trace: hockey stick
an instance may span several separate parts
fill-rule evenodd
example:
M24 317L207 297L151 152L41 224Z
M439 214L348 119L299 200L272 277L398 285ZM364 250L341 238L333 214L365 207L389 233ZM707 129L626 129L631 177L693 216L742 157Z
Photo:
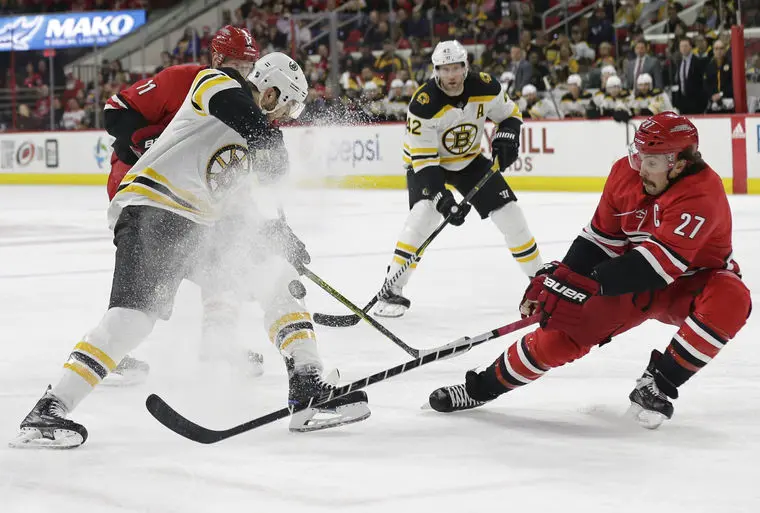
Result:
M402 266L391 278L387 279L378 293L362 310L366 315L384 293L388 291L393 285L411 266L419 261L421 255L424 251L438 235L450 222L451 213L439 225L433 232L420 246L412 257L405 262ZM361 318L358 314L338 315L315 313L312 318L317 324L333 327L347 327L356 325ZM453 213L470 201L475 195L486 183L491 177L500 172L497 156L494 160L489 173L486 173L456 207Z
M363 319L405 351L414 358L420 358L422 351L411 347L405 343L381 324L358 307L306 267L301 267L300 270L303 274L350 310L354 312L357 317ZM435 350L428 350L429 353Z
M363 378L333 390L328 394L318 397L312 397L307 404L296 407L286 407L226 430L212 430L196 424L182 416L172 408L158 395L152 393L146 400L146 407L152 416L167 428L188 439L203 444L212 444L252 430L306 409L317 406L348 394L353 391L359 390L422 366L453 355L462 354L474 347L490 340L506 335L539 321L539 313L529 317L487 332L470 339L465 337L450 344L448 348L414 359Z

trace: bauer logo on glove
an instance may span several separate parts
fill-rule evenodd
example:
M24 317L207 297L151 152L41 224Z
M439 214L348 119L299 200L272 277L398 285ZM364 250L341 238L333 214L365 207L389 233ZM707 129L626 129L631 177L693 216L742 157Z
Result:
M590 297L588 293L576 290L567 284L551 276L547 276L544 280L544 287L556 295L562 296L568 300L581 305L585 303L588 299Z

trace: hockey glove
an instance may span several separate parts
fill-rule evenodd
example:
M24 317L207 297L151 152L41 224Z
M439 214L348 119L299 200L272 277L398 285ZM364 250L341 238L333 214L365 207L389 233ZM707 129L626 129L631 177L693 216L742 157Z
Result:
M555 271L544 279L543 289L539 294L538 299L542 313L541 328L563 331L577 327L581 322L581 315L583 306L590 297L598 293L599 285L596 281L576 273L564 264L560 264Z
M492 153L494 160L498 159L501 173L518 159L519 145L520 127L521 123L517 122L506 123L502 122L493 137L492 142Z
M143 155L155 142L161 134L165 127L158 125L150 125L139 129L134 132L131 137L131 147L133 152L139 157Z
M277 219L265 221L261 231L263 237L265 238L268 245L273 251L280 254L290 262L295 268L299 274L303 274L302 267L310 263L310 255L306 250L305 245L293 232L289 225L283 220Z
M449 223L455 226L459 226L463 224L467 215L471 209L471 205L466 203L460 207L456 201L451 191L444 189L443 192L438 193L433 199L436 210L444 216L449 218Z
M522 319L538 312L540 306L538 301L539 295L543 288L545 278L554 272L560 264L557 261L545 264L537 271L535 276L531 280L524 294L520 303L519 309Z
M626 123L630 120L632 116L630 112L626 110L622 109L617 109L612 111L612 117L615 121L619 122Z

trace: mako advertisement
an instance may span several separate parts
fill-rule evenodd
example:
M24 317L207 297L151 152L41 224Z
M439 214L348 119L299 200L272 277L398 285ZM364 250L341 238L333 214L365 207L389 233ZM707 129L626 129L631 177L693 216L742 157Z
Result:
M105 46L134 31L146 23L145 10L126 10L122 11L83 12L49 15L33 15L0 17L0 51L20 51L99 46Z

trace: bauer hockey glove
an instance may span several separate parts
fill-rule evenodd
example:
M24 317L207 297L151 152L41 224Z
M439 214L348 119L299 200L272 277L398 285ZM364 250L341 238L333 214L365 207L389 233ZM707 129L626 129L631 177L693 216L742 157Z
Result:
M467 215L471 209L471 205L466 203L460 207L456 201L451 191L444 189L443 192L439 192L433 199L436 210L444 216L449 218L449 223L455 226L461 226L464 222Z
M299 274L302 274L302 268L306 265L310 263L310 256L306 249L305 244L295 235L290 227L283 219L267 220L262 227L262 234L271 249L285 258L295 267Z
M510 166L517 160L519 153L520 121L514 118L509 118L500 124L492 140L492 155L494 160L498 159L501 173Z
M545 277L542 290L539 294L538 299L542 313L541 328L563 331L577 327L581 322L581 315L583 306L589 298L598 293L600 285L594 280L576 273L564 264L560 264L551 275Z
M150 125L139 129L134 132L131 137L131 148L138 158L144 154L155 142L164 130L164 127L160 125Z
M556 270L560 263L555 261L550 263L545 264L539 269L531 280L524 294L520 303L519 310L523 319L538 312L540 307L538 300L540 293L543 289L545 278Z

